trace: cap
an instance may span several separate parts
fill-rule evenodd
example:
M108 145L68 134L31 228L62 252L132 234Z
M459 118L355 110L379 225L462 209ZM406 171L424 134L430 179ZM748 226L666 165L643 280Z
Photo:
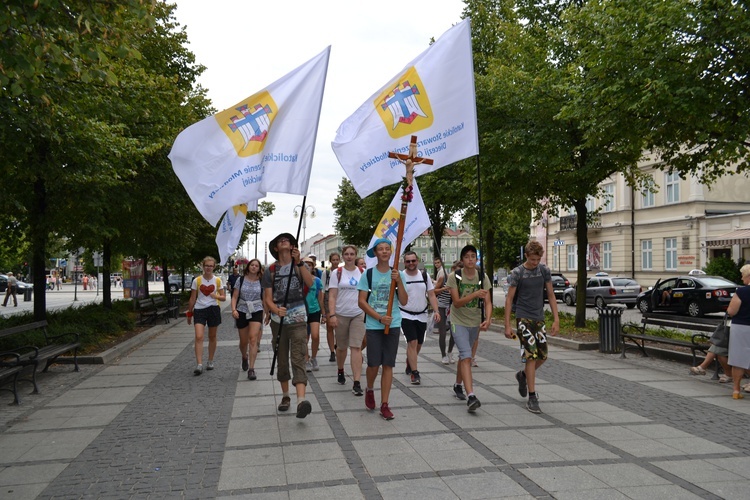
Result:
M392 241L386 238L378 238L366 252L367 256L371 258L375 258L376 257L375 252L375 250L379 244L383 243L387 243L388 244L392 247Z

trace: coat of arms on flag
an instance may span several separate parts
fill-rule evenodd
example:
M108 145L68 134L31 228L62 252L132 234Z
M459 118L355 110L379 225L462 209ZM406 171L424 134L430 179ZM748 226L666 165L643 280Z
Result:
M268 132L277 113L278 108L269 92L264 90L242 101L234 106L215 115L215 119L233 144L238 155L242 157L252 156L263 150Z
M390 136L395 139L413 134L431 126L434 119L429 99L424 86L416 68L412 66L396 79L396 84L379 95L374 104Z

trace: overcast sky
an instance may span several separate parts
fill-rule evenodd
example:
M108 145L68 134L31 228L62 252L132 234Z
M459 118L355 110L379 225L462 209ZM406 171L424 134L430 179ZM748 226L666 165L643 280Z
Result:
M360 1L326 0L321 1L281 0L262 2L254 0L176 0L178 22L187 29L191 49L199 63L207 68L199 81L208 91L208 96L217 110L223 110L262 89L319 53L328 45L332 46L307 203L315 208L316 217L306 219L306 234L308 238L318 233L325 235L333 233L334 215L332 204L344 173L330 146L339 125L347 118L372 94L397 74L404 66L428 47L431 38L438 38L453 25L459 22L464 5L461 0ZM266 199L276 205L275 215L263 221L258 238L258 257L263 261L264 244L281 231L296 234L299 220L293 216L294 207L303 203L300 196L270 194ZM374 214L373 227L380 214Z

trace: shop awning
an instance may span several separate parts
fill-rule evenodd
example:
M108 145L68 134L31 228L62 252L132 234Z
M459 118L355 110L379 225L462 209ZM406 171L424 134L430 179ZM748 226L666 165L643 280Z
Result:
M706 239L706 247L725 247L735 245L750 245L750 228L740 229L712 238Z

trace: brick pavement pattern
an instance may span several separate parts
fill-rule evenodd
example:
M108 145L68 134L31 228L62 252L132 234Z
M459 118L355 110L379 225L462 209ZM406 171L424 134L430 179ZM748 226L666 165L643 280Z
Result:
M352 395L350 373L343 387L336 382L336 365L320 358L320 371L311 373L308 395L314 410L306 419L296 419L293 411L278 413L279 385L270 375L270 332L266 329L256 367L258 381L248 381L239 366L236 331L225 307L214 370L195 378L191 328L181 319L126 356L107 366L86 366L78 375L59 365L41 379L42 396L24 395L21 407L0 407L0 490L3 498L210 498L281 499L480 498L746 498L750 481L750 447L745 436L750 423L750 400L732 401L730 388L704 377L688 377L685 364L632 356L622 361L615 355L550 347L550 359L541 370L538 385L542 415L530 414L518 394L514 374L521 366L518 346L495 331L482 333L474 386L483 406L473 415L451 395L456 365L442 365L436 337L429 334L420 355L421 386L412 386L403 371L405 350L401 344L390 404L397 418L389 422L364 408L363 398Z

